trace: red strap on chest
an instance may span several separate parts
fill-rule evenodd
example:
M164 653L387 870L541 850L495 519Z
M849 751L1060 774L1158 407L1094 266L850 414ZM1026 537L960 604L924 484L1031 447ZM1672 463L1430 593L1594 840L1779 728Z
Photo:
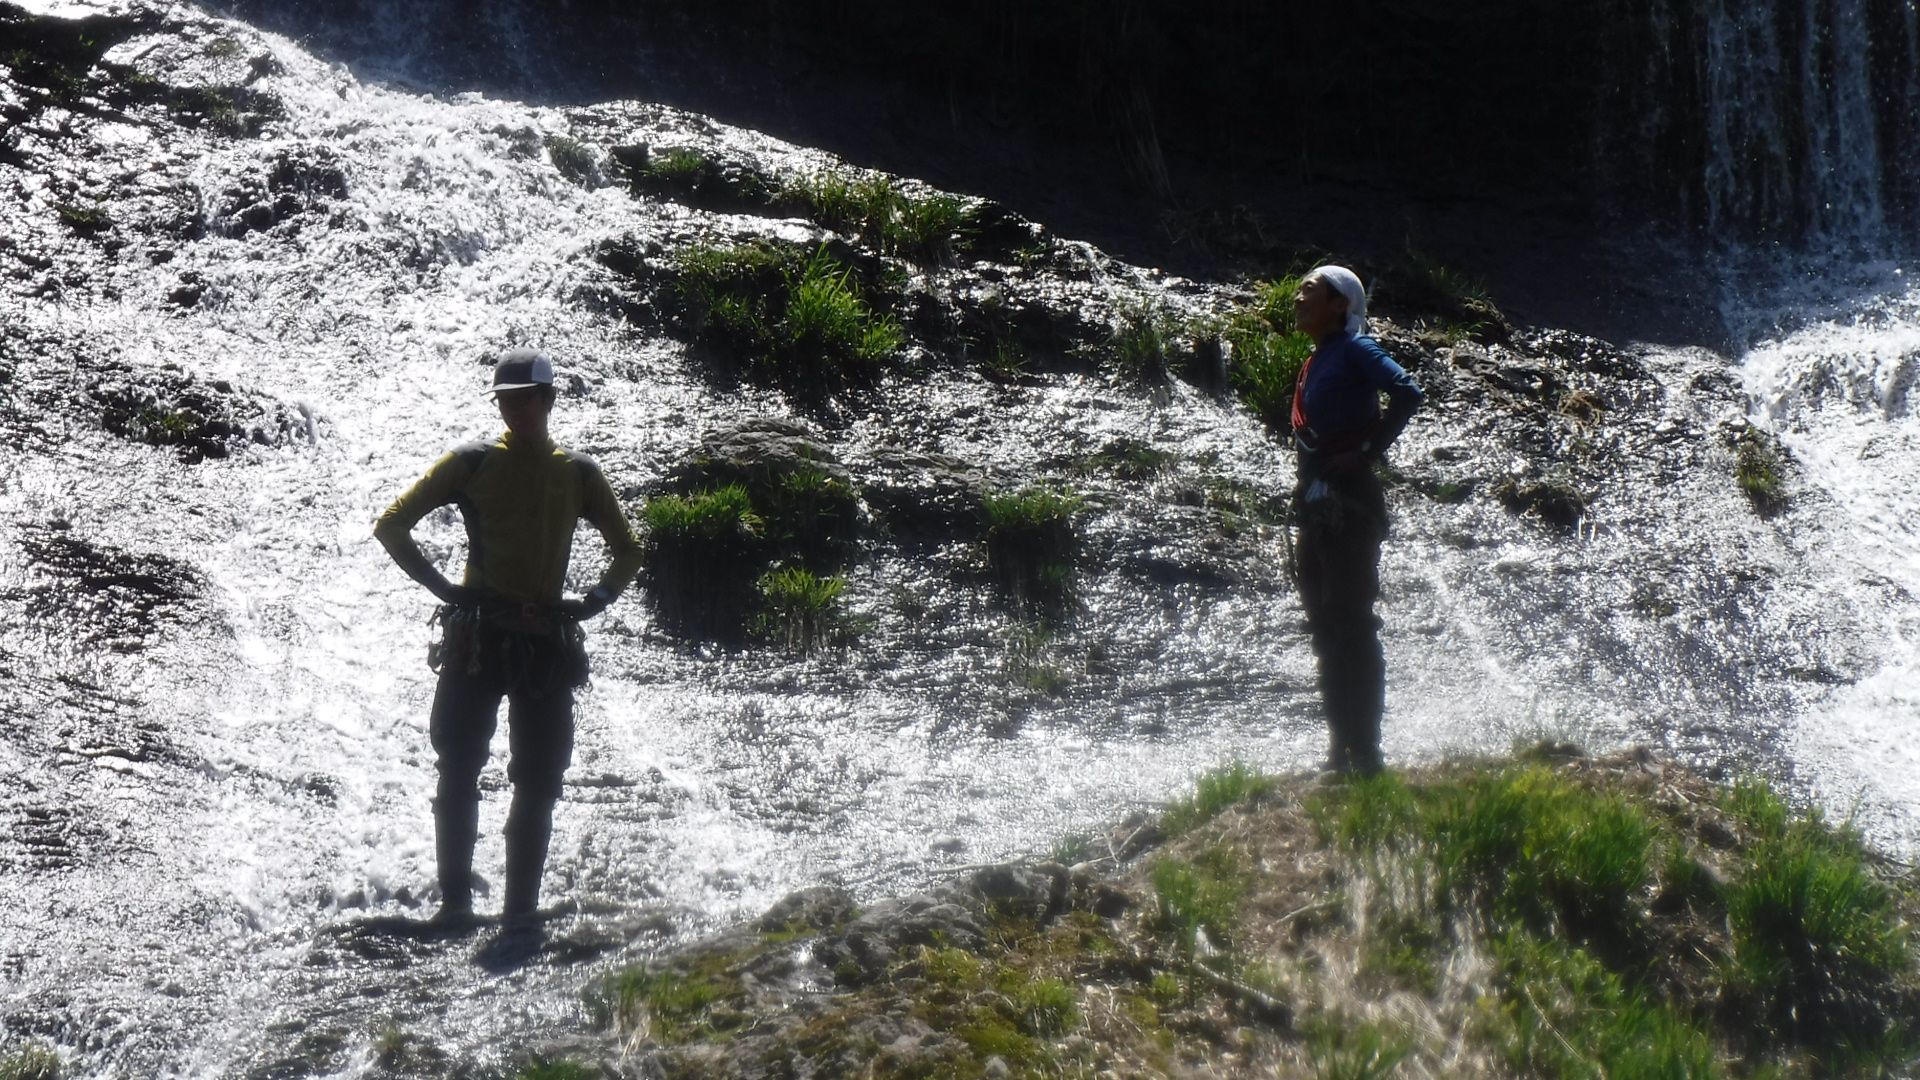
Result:
M1304 399L1309 371L1317 354L1317 349L1306 359L1298 375L1292 401L1291 422L1293 429L1297 431L1310 428L1305 412Z

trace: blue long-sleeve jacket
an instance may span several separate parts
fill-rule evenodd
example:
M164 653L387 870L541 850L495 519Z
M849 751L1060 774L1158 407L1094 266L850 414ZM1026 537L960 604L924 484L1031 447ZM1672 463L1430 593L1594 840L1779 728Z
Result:
M1311 431L1296 433L1303 448L1356 449L1364 440L1370 453L1379 454L1397 438L1425 396L1412 377L1371 338L1338 331L1320 342L1308 370L1302 405ZM1384 390L1390 401L1383 415L1377 397Z

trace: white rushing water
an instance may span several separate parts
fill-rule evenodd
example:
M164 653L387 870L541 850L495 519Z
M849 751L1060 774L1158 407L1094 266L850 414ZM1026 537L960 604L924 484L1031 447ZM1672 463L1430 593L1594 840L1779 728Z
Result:
M1857 809L1869 830L1911 852L1920 838L1920 412L1915 380L1920 377L1920 292L1897 287L1841 318L1825 319L1755 348L1743 359L1743 374L1759 420L1778 435L1811 486L1832 496L1830 528L1840 537L1824 570L1829 586L1852 599L1878 647L1878 668L1811 707L1795 724L1788 754L1841 817Z
M9 1036L54 1041L84 1077L363 1076L385 1027L417 1033L484 1068L582 1020L581 988L613 962L762 909L790 889L836 880L865 897L922 885L963 864L1029 855L1176 794L1196 772L1236 756L1279 771L1311 768L1323 744L1295 602L1282 588L1207 589L1099 579L1057 660L1077 689L1051 698L1008 678L1015 622L922 561L882 555L849 585L855 607L921 629L816 659L705 650L663 638L632 599L591 625L597 679L581 701L579 751L557 822L547 897L576 906L555 929L569 955L493 956L480 939L428 946L341 934L365 915L425 914L432 887L426 600L370 539L371 521L438 453L498 426L480 392L491 349L539 342L572 378L555 420L560 440L594 454L629 497L681 459L707 427L787 406L773 393L707 385L674 339L627 324L592 253L602 241L814 234L801 222L734 219L567 182L543 151L547 135L722 146L791 168L820 168L825 156L687 115L631 103L565 113L470 95L443 99L365 83L286 40L186 14L188 26L128 41L114 56L175 80L240 82L264 52L278 69L258 80L287 110L258 140L159 134L159 125L87 115L44 174L8 168L12 241L82 275L23 275L4 296L8 332L76 371L105 357L144 377L177 368L235 386L302 418L291 441L196 465L103 431L92 419L8 397L17 431L50 428L0 476L0 636L10 739L0 743L16 863L0 881L0 997ZM1747 389L1794 456L1801 510L1760 522L1719 471L1670 476L1658 447L1684 442L1717 468L1715 432L1746 412L1738 395L1694 392L1727 374L1725 359L1701 352L1635 354L1646 429L1624 437L1623 475L1570 537L1519 519L1484 494L1457 505L1394 492L1402 523L1385 561L1391 758L1409 763L1551 736L1608 748L1641 741L1703 766L1785 775L1898 850L1920 850L1915 752L1919 434L1911 405L1920 305L1900 298L1853 322L1813 325L1746 358ZM1078 376L1011 391L942 371L897 389L949 452L1025 477L1039 460L1123 436L1157 441L1253 490L1283 492L1290 461L1245 411L1177 386L1161 401ZM22 551L55 535L179 561L201 581L185 615L130 651L85 644L79 614L49 609ZM340 164L347 191L268 230L222 233L274 160L320 148ZM107 192L128 224L199 206L213 226L203 239L104 246L63 229L54 208L77 190ZM1418 420L1399 453L1408 465L1515 458L1453 401ZM480 872L497 878L506 781L499 752L485 779ZM864 451L921 435L880 414L849 420L844 441ZM1091 543L1152 548L1139 523L1093 514ZM459 525L443 513L421 527L429 550L458 561ZM1151 274L1087 258L1097 288L1144 288ZM192 274L205 292L188 311L165 299ZM33 383L82 398L88 388L39 371Z

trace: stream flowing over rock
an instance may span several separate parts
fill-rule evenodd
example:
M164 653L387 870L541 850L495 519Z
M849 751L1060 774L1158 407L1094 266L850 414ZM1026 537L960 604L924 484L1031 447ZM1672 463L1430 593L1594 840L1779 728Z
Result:
M884 963L902 896L932 896L924 931L966 932L938 892L958 871L1035 855L1165 800L1202 769L1236 758L1279 772L1312 770L1325 750L1311 661L1283 554L1292 452L1221 384L1220 321L1252 300L1248 288L1135 266L992 202L893 176L900 199L969 214L974 227L903 245L784 201L801 181L874 181L861 164L647 100L552 107L372 82L286 38L182 4L0 6L0 424L11 453L0 495L0 1038L56 1046L79 1078L369 1076L386 1034L402 1032L432 1075L487 1075L583 1025L583 991L612 967L760 915L785 896L837 927L849 902L890 916L834 938L832 963ZM1388 759L1408 763L1550 738L1601 748L1643 744L1708 773L1773 775L1907 856L1919 846L1919 449L1913 404L1920 308L1891 260L1850 307L1746 319L1758 343L1747 357L1616 343L1540 326L1478 333L1389 307L1374 331L1431 395L1385 471L1396 525L1383 559ZM523 343L549 350L562 372L555 435L598 461L637 519L646 500L733 482L777 488L798 474L832 496L831 567L844 576L840 633L815 652L676 634L638 592L589 625L594 669L544 887L553 916L544 943L412 933L434 902L428 599L371 540L376 515L446 449L500 428L482 391L493 356ZM769 251L774 282L826 265L898 347L841 379L782 377L713 345L688 260L713 249ZM982 497L1036 487L1075 495L1072 573L1047 605L1011 598L986 548ZM481 875L497 878L507 797L503 735L483 780ZM416 531L430 557L457 568L465 535L449 510ZM1756 498L1735 482L1754 446L1774 455L1778 486ZM1166 331L1149 365L1121 347L1143 319ZM1053 881L968 881L1040 903ZM594 581L601 549L583 537L571 589Z

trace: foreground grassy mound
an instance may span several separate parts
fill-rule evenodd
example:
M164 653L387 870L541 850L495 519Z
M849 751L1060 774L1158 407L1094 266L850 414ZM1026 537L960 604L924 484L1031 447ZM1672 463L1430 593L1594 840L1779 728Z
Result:
M1160 820L1054 848L1082 862L991 867L920 896L881 902L863 913L833 889L797 894L753 927L608 978L590 997L597 1020L631 1056L591 1064L611 1075L738 1077L1381 1077L1728 1078L1910 1075L1920 1057L1920 996L1910 922L1916 901L1904 882L1845 829L1792 809L1761 783L1719 787L1647 757L1449 765L1332 788L1235 767L1208 776Z

